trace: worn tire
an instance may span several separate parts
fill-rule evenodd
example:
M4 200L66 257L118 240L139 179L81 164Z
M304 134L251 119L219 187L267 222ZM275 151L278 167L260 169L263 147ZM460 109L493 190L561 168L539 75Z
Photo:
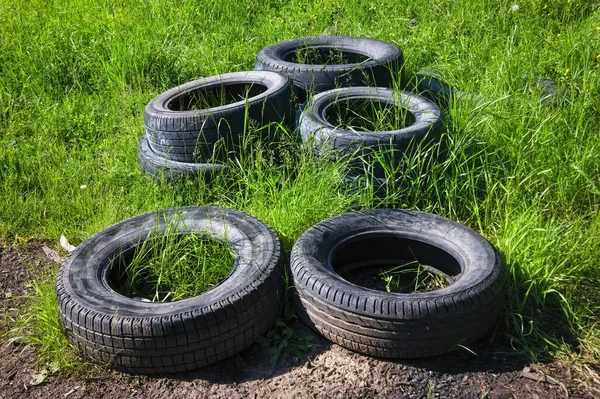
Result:
M395 45L372 38L341 36L315 36L292 39L280 42L269 46L261 50L256 57L255 70L265 70L278 71L289 76L300 91L300 102L305 100L307 91L318 93L338 87L367 85L391 87L404 63L402 51ZM340 50L349 58L350 63L342 64L304 64L289 61L299 50L315 49L315 51Z
M349 213L323 221L307 230L294 245L291 255L291 275L297 294L294 299L294 305L301 319L328 339L349 349L369 355L392 358L411 358L431 356L449 351L460 345L468 345L481 337L494 325L504 305L506 274L501 257L486 240L468 227L442 217L418 211L391 209L381 209ZM362 287L349 282L337 274L357 270L368 270L383 265L391 266L415 258L420 262L433 266L445 274L459 276L454 283L444 288L433 291L408 294L392 293Z
M257 122L260 127L273 122L282 122L288 113L292 91L291 81L284 75L270 71L247 71L230 73L199 79L171 89L157 96L148 103L144 112L144 121L150 147L156 152L164 154L166 158L183 162L206 162L206 154L197 151L197 145L213 145L221 139L229 150L239 144L242 135L250 120ZM189 109L181 104L191 103L197 93L215 91L224 87L228 96L240 97L238 101L218 106L200 109ZM251 87L246 99L243 91L249 86Z
M184 177L189 177L202 176L208 181L215 177L215 175L228 168L226 165L217 163L197 163L181 162L168 159L164 154L160 154L155 152L150 148L146 134L141 137L138 145L137 154L138 164L140 168L149 174L154 178L162 178L166 180L174 180Z
M485 100L484 97L478 94L465 93L460 91L456 88L443 81L435 71L425 69L418 72L415 76L415 80L414 85L417 92L421 95L435 102L442 107L447 107L451 101L455 99L464 100L468 100L476 102L481 102Z
M153 143L150 140L147 134L146 135L149 145L154 153L162 157L162 158L185 163L195 163L195 164L220 162L221 163L227 162L228 156L228 152L223 143L218 142L214 143L201 142L200 140L188 147L171 146Z
M373 177L385 178L386 174L382 165L376 163L372 156L374 152L383 152L396 163L400 162L407 152L417 150L424 150L426 146L438 142L445 129L442 111L435 103L421 96L405 91L398 93L391 89L375 87L354 87L330 90L314 96L304 109L300 118L300 134L303 141L312 143L320 151L331 155L353 157L350 167L359 172L363 171L365 162L373 167ZM402 129L386 131L358 131L339 128L328 119L327 114L336 104L348 104L348 109L355 103L380 103L394 107L402 106L411 117L412 123Z
M263 222L239 211L214 207L184 207L151 212L123 221L99 232L79 245L59 270L56 291L61 322L69 339L86 357L127 372L146 374L181 372L202 367L235 354L251 344L273 324L283 305L284 283L283 275L285 255L276 234ZM169 224L174 225L178 234L206 234L221 241L224 237L235 253L234 270L220 285L193 297L168 303L150 303L133 300L117 293L108 286L107 275L112 260L121 255L126 256L148 237L149 233L164 234Z
M442 80L435 71L427 70L420 70L415 76L415 86L420 94L434 101L439 97L448 98L454 96L458 93L457 89Z

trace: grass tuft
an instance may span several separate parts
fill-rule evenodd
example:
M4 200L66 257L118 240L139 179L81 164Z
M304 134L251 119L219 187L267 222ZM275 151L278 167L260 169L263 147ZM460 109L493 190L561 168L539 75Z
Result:
M46 273L37 279L30 282L32 291L30 295L18 298L20 302L18 313L10 328L4 335L8 342L34 346L37 350L39 363L49 365L52 371L61 371L77 373L83 373L89 365L81 359L76 348L68 341L60 322L57 299L55 293L55 274Z
M112 262L108 278L110 286L124 296L154 302L170 302L195 296L218 285L232 272L234 265L234 255L228 244L203 235L189 234L179 235L174 225L170 224L164 234L159 235L152 232L134 249L125 252Z

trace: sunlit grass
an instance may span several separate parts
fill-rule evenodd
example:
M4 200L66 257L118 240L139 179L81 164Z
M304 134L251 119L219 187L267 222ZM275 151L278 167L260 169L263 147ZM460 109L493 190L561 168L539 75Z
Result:
M488 1L393 2L347 3L325 1L151 2L106 2L99 4L71 0L51 5L40 1L20 2L10 0L0 4L0 156L0 235L9 241L21 236L57 240L64 233L75 245L105 227L139 213L178 205L214 204L240 209L264 220L276 230L288 250L306 228L326 218L354 209L393 207L425 210L465 223L485 236L504 256L510 277L507 305L498 329L516 350L537 359L576 357L580 363L600 360L598 272L600 221L600 140L596 130L600 123L600 83L598 49L600 14L594 1L526 1L514 12L510 4ZM397 161L388 153L374 157L391 177L382 196L367 174L364 184L348 187L344 184L345 163L318 161L296 143L297 135L291 128L273 129L270 142L248 144L230 164L230 171L207 185L201 178L170 184L148 178L136 165L136 144L143 131L142 113L146 103L162 91L194 79L220 73L251 69L257 52L265 46L284 39L324 33L373 37L399 45L405 54L407 75L428 67L463 92L482 95L477 100L466 98L450 100L446 110L445 158L438 163L436 153L420 153ZM62 352L59 324L53 315L53 281L41 279L23 317L29 339L47 354ZM557 83L558 102L541 101L541 90L535 79L524 79L525 75L551 79ZM370 126L387 127L386 118L376 118Z
M169 225L164 233L158 234L151 232L135 249L131 250L132 254L122 255L113 260L108 278L110 286L121 294L131 298L136 298L153 302L170 302L195 296L220 284L232 271L234 267L234 255L228 244L213 238L195 234L178 234L175 226Z
M55 293L55 275L47 273L38 277L38 279L30 282L32 293L26 296L17 298L20 302L17 306L20 311L13 316L12 322L4 333L3 338L10 342L35 346L39 357L38 362L48 365L51 371L61 370L82 373L89 365L83 362L76 349L67 339L61 326L57 300Z

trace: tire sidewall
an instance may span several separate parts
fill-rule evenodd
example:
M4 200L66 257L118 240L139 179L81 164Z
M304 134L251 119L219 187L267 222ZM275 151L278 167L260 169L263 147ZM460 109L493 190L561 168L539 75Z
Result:
M389 313L385 309L396 309L395 305L403 302L436 301L443 303L452 303L455 298L468 297L469 292L493 289L499 292L503 289L505 282L503 263L501 258L488 241L466 226L439 216L417 211L381 209L377 210L349 213L326 220L312 227L301 236L292 249L290 269L297 291L301 297L307 295L334 307L343 307L345 311L372 317L376 315L391 319L409 319L412 315ZM459 279L450 286L435 291L410 294L388 293L359 286L349 282L336 273L331 265L331 254L340 243L355 236L387 233L433 245L452 255L459 263L462 271ZM347 292L364 299L364 309L344 306L339 295L336 301L319 293L332 286L341 292ZM469 312L468 301L464 301L467 306L453 312ZM387 307L374 306L375 303L388 303ZM440 308L439 313L449 312L449 309Z
M322 144L329 143L333 148L346 147L358 143L364 143L368 146L379 144L383 145L404 144L409 141L414 140L420 141L426 138L430 140L439 139L443 130L443 113L436 104L425 98L409 92L403 91L398 94L392 89L374 87L353 87L330 90L316 95L309 104L305 107L300 119L300 131L303 141L309 141L312 135L316 142ZM376 132L357 132L338 128L326 119L326 114L328 109L337 102L349 100L371 100L386 103L392 106L402 106L413 115L415 122L399 130Z
M276 93L286 90L290 83L289 77L274 71L248 71L244 72L235 72L213 76L192 81L163 92L148 103L144 112L144 120L147 131L151 132L155 131L164 132L158 120L173 118L182 119L187 118L197 121L205 121L201 123L194 123L190 131L196 132L206 125L219 124L220 115L226 115L233 112L243 111L246 107L253 108L262 108L264 103ZM233 84L263 85L267 88L262 93L244 100L220 106L201 109L176 111L169 108L169 104L175 99L180 96L194 91ZM188 131L184 124L181 130L174 131Z
M202 174L207 178L211 178L216 174L228 169L227 165L215 163L198 163L182 162L169 159L166 156L155 153L150 146L147 134L144 134L140 139L137 152L138 166L156 179L162 175L165 179L173 179L185 175L193 176Z
M301 38L292 39L276 43L263 49L260 53L260 58L268 62L273 62L283 69L293 70L301 66L304 71L320 72L325 69L339 72L361 68L365 69L379 66L389 61L402 56L401 50L396 46L376 39L368 38L344 36L310 36ZM286 56L299 50L310 48L319 49L325 48L339 49L365 56L372 59L361 63L333 64L324 66L315 64L301 64L285 61Z
M70 300L87 309L102 315L124 317L158 317L184 313L197 309L209 307L213 304L225 302L230 298L246 289L262 275L272 273L279 262L279 249L274 247L274 233L262 222L250 216L237 211L214 207L182 207L144 214L116 224L98 233L80 245L61 268L59 280ZM169 223L175 223L178 234L205 234L215 239L228 242L235 254L234 268L230 275L217 286L196 296L174 302L156 303L147 303L128 298L114 291L106 282L106 274L112 259L125 249L136 246L153 232L159 235L164 232Z

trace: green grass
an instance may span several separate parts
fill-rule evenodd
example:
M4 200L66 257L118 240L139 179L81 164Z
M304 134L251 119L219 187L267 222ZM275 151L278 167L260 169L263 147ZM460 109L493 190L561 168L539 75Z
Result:
M302 48L290 54L283 59L287 61L301 64L326 65L361 63L369 60L369 57L354 53L341 51L341 50L333 48L318 48L312 47L307 43L306 48Z
M342 129L358 132L371 131L385 131L398 130L414 123L414 118L411 113L407 112L405 107L401 106L397 106L380 101L348 99L343 101L338 101L332 104L326 111L325 117L327 121Z
M100 229L131 216L172 205L215 204L240 209L263 219L277 231L288 249L304 230L318 221L349 210L388 206L425 210L465 223L483 234L505 257L510 279L507 307L498 330L517 350L537 360L572 357L584 364L600 361L599 297L600 221L600 139L597 132L600 121L600 13L597 2L578 0L523 0L518 11L511 11L512 2L487 0L381 1L340 4L332 0L207 2L202 0L106 2L95 4L78 0L51 2L6 0L0 4L0 182L0 237L11 241L19 237L56 240L64 233L75 245ZM421 155L403 161L401 177L390 185L387 197L377 200L371 184L353 193L339 183L344 168L334 163L320 165L294 144L294 131L279 129L280 144L259 145L231 164L233 171L209 186L199 179L171 185L150 180L136 165L136 145L143 131L142 115L145 104L164 90L206 75L252 69L256 53L265 46L284 39L322 33L369 36L395 43L404 50L406 75L427 67L464 92L481 94L483 99L452 101L447 109L447 157L443 163L429 165ZM525 74L557 80L560 100L554 105L540 102L541 88ZM399 166L387 163L390 172Z
M14 317L10 323L5 320L8 328L3 335L8 338L8 342L15 342L25 345L31 345L36 347L40 363L49 366L50 371L63 370L82 374L89 365L81 362L76 349L67 340L60 323L57 300L55 294L55 270L52 274L44 273L36 280L31 282L32 294L21 298L15 298L22 301L19 306L21 312Z
M191 92L180 95L168 104L169 109L178 111L197 110L218 107L237 102L246 101L248 98L256 96L267 90L266 88L259 85L245 84L224 84L195 90Z
M192 234L178 235L174 225L169 225L164 233L160 235L151 232L147 238L128 254L124 254L113 260L108 278L109 283L114 290L127 297L154 302L170 302L195 296L218 285L232 272L234 265L234 258L232 250L225 241L221 242L201 235Z
M441 289L448 286L449 284L444 275L424 267L417 261L413 261L406 264L399 265L383 270L379 273L379 277L385 282L385 289L387 292L402 293L409 293L428 292Z

